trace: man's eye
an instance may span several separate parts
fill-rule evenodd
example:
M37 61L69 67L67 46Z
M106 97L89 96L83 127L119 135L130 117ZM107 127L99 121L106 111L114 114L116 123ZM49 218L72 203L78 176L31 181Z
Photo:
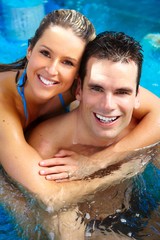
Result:
M116 92L117 94L124 95L129 95L131 93L129 91L125 90L120 90Z
M40 53L45 56L48 57L50 57L50 55L49 51L45 50L41 50Z
M103 92L103 89L101 87L97 86L93 86L92 85L91 90L98 92Z

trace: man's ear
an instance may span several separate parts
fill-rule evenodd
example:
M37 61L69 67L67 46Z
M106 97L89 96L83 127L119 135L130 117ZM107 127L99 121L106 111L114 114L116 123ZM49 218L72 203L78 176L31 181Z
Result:
M140 88L138 88L137 94L135 100L135 107L133 108L138 109L140 106Z
M82 90L81 87L81 80L78 76L78 82L77 87L75 93L76 98L79 102L81 99Z

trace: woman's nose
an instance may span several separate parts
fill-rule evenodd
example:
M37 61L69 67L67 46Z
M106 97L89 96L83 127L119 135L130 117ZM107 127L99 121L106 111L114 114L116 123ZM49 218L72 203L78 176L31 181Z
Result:
M58 73L58 61L56 60L54 61L53 61L46 67L46 71L47 70L49 74L53 75L57 75Z

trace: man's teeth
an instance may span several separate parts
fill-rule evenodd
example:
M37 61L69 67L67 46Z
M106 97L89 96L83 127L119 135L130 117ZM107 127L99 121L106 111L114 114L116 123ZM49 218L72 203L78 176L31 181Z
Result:
M41 76L39 76L40 80L46 85L53 85L57 83L53 81L50 81L46 79Z
M116 120L118 117L114 117L110 118L102 116L98 114L96 114L96 117L102 122L106 123L110 123Z

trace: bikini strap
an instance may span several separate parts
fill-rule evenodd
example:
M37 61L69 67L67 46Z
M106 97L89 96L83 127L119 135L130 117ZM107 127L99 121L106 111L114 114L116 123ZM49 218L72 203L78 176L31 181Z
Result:
M65 111L65 112L69 112L69 107L67 106L66 105L62 94L58 94L60 101Z
M28 116L27 105L24 93L24 86L26 74L26 70L24 70L22 74L17 83L17 88L18 92L21 97L23 105L25 117L27 121L28 120Z

